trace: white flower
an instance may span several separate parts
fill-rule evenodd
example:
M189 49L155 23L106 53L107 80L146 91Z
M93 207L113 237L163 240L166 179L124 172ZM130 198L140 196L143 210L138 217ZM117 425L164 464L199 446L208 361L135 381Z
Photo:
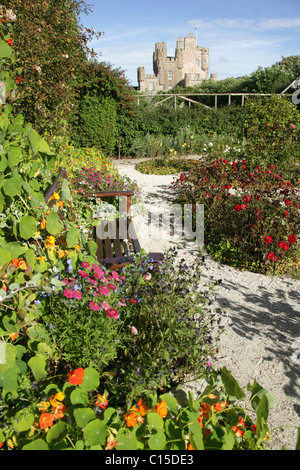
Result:
M12 11L14 10L9 9L7 10L6 11L6 17L8 21L15 21L16 19L16 14Z

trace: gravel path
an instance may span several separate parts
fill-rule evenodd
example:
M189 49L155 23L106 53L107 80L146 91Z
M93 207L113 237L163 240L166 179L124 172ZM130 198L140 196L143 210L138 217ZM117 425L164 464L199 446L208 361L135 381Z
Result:
M275 450L283 449L294 450L298 433L295 428L300 427L300 306L300 281L287 278L272 277L248 272L241 272L225 265L221 265L206 256L202 271L204 282L208 279L220 280L213 306L220 314L226 330L221 337L220 352L215 364L216 367L226 366L244 389L248 382L253 383L254 379L275 396L275 405L270 411L268 423L270 429L281 428L271 433L270 447ZM171 185L175 176L145 175L135 170L138 159L115 160L114 163L120 173L138 183L146 208L158 208L171 203L174 195ZM179 258L185 257L188 262L192 262L196 254L194 243L173 241L172 237L152 236L146 237L138 230L141 246L149 252L163 251L175 245L179 248ZM199 390L200 384L194 383L186 384L186 390L191 389L195 392Z

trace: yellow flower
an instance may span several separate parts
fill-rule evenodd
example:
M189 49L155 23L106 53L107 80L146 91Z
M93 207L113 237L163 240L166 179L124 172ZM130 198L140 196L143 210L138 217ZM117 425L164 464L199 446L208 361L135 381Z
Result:
M51 403L47 401L43 401L39 403L38 402L37 407L41 409L41 411L45 411L49 408L50 404Z
M54 191L52 195L49 199L49 201L54 199L59 200L60 198L59 194Z
M33 236L34 239L37 239L39 237L40 233L40 231L39 231L35 232L35 234Z
M45 256L41 256L41 257L36 258L41 262L45 262Z
M54 236L50 235L52 236L48 236L46 239L45 245L47 249L54 249L55 247L55 240Z
M80 245L75 245L74 248L75 251L78 251L80 249Z
M65 397L62 392L58 392L58 393L50 397L50 403L52 406L54 408L61 404Z

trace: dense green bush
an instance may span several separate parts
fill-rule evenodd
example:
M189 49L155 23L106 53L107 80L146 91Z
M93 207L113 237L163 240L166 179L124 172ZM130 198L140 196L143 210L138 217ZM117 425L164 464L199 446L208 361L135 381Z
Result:
M79 116L80 116L77 122L78 129L74 135L74 144L79 147L92 147L94 146L102 150L105 155L113 155L116 147L117 139L117 107L113 98L92 96L86 95L80 101L78 108Z

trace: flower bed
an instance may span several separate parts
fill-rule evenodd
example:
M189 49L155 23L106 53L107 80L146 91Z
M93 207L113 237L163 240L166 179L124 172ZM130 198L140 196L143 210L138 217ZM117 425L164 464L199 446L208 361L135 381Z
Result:
M183 174L173 183L178 195L178 201L183 204L204 204L205 210L205 241L207 249L216 259L240 268L263 273L286 273L291 267L299 265L299 208L300 198L299 191L296 186L296 180L288 180L278 173L278 168L271 164L268 169L262 169L259 165L253 169L248 167L246 160L231 162L225 159L219 159L209 163L205 161L195 162L194 167L188 174Z

